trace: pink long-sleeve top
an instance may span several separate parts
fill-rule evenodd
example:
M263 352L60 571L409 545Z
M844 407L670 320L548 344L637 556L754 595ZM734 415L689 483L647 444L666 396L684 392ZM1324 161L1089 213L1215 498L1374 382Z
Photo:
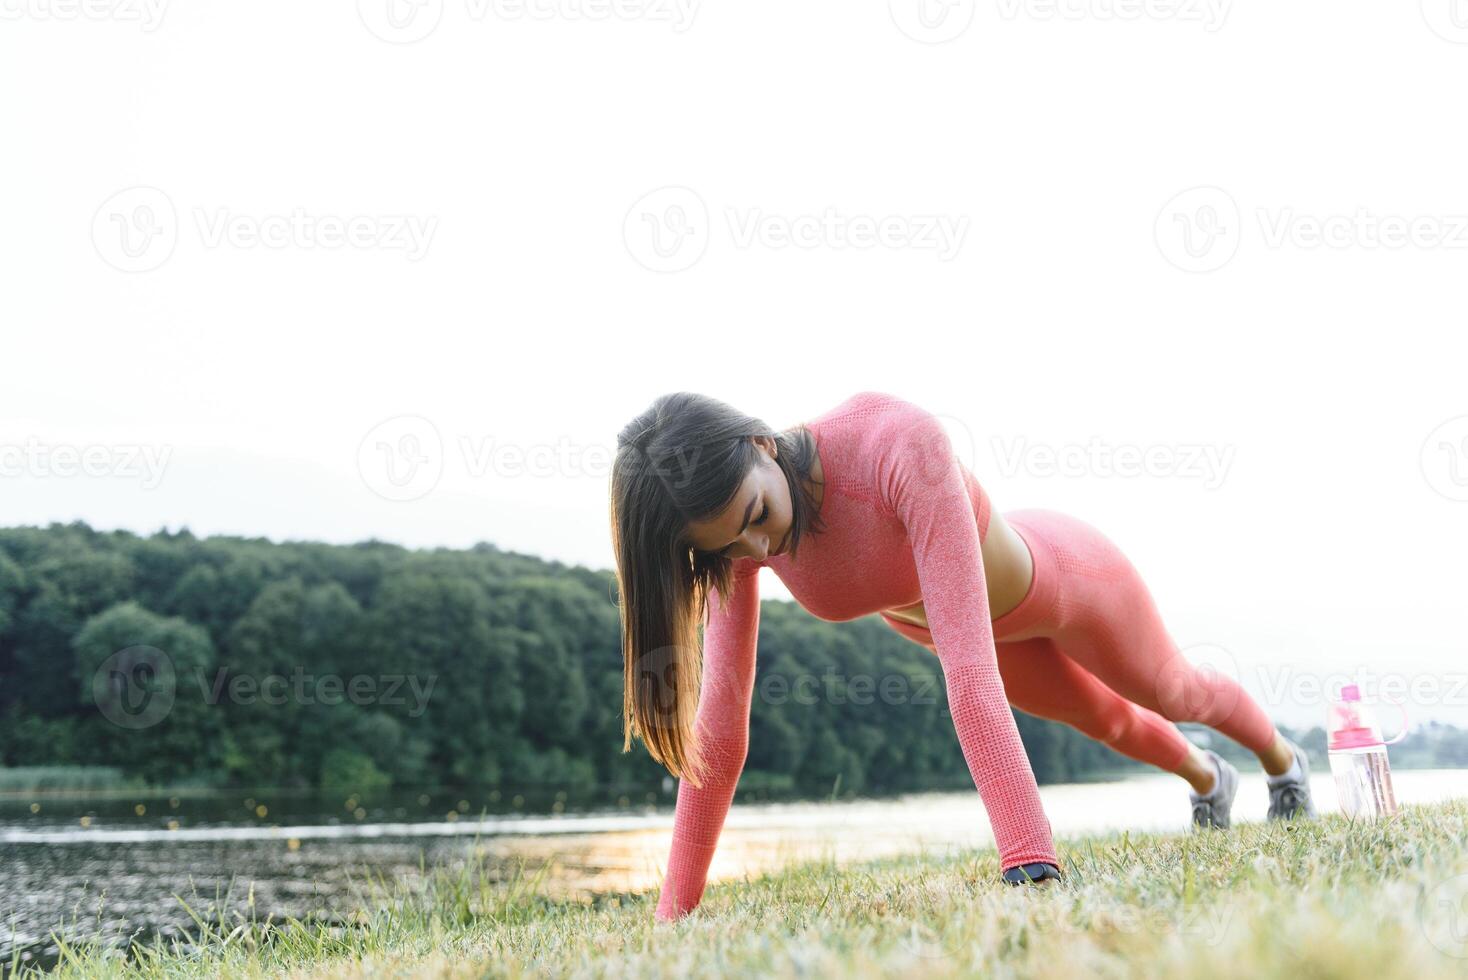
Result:
M670 856L656 913L660 920L678 919L700 902L712 858L746 758L760 610L758 569L770 566L802 607L824 621L844 621L922 601L945 677L948 702L960 744L993 829L1003 869L1042 860L1060 866L1034 778L999 675L980 548L991 518L988 496L956 456L939 418L913 404L886 393L865 391L806 423L815 436L825 483L820 512L826 530L802 537L797 563L788 552L759 561L737 559L731 594L721 603L719 593L711 594L704 626L702 682L695 726L709 769L703 787L679 781Z

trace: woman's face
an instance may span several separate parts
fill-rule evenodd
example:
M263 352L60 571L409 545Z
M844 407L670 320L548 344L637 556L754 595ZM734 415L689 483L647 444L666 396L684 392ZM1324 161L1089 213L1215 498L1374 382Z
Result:
M756 436L753 441L760 451L755 464L725 510L704 521L690 523L687 535L696 550L710 554L719 554L731 560L749 557L759 562L788 548L788 536L792 519L792 505L788 485L781 469L774 461L777 450L773 438Z

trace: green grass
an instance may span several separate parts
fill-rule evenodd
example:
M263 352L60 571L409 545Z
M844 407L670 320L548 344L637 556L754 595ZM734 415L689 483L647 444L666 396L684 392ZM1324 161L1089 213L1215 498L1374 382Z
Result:
M140 786L140 781L129 779L117 767L101 766L24 766L20 767L0 767L0 793L53 792L77 792L133 788Z
M802 864L757 879L712 885L698 911L673 926L652 923L653 892L580 903L545 899L532 875L494 881L488 869L472 865L431 875L425 888L363 895L356 928L294 922L267 926L242 920L210 932L196 951L155 948L130 965L105 953L65 947L58 975L362 977L366 976L710 976L760 974L783 976L1105 976L1415 978L1468 974L1468 799L1428 806L1407 806L1394 821L1352 824L1338 814L1296 824L1248 824L1201 834L1117 834L1058 840L1070 881L1056 888L1011 887L995 882L999 865L992 849L946 858L885 859L841 868L826 860Z

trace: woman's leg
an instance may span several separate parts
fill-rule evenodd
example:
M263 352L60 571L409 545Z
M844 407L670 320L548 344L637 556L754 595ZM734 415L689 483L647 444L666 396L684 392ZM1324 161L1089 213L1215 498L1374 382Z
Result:
M1050 638L1038 637L1025 640L996 643L997 661L1007 700L1014 708L1043 719L1065 723L1123 755L1180 775L1201 792L1209 790L1214 771L1202 755L1169 720L1124 698L1061 653ZM882 614L890 628L935 654L936 650L930 630Z
M1035 560L1038 605L1016 622L1007 614L995 623L996 634L1039 634L1051 637L1057 650L1121 696L1173 722L1190 721L1206 724L1257 753L1268 772L1285 772L1292 758L1271 721L1254 699L1234 679L1189 663L1169 635L1146 585L1118 547L1088 523L1052 510L1026 510L1004 514L1030 547Z
M1037 637L1026 640L997 643L998 664L1010 705L1031 715L1068 724L1121 754L1173 773L1190 761L1194 748L1172 721L1121 696L1059 651L1050 638Z

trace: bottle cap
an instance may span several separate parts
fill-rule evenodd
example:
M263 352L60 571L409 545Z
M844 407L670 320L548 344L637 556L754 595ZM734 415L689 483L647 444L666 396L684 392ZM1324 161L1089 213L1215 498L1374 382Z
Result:
M1332 750L1339 750L1369 747L1383 744L1383 737L1370 706L1362 701L1358 684L1348 684L1341 688L1339 700L1328 705L1327 720L1328 747Z

